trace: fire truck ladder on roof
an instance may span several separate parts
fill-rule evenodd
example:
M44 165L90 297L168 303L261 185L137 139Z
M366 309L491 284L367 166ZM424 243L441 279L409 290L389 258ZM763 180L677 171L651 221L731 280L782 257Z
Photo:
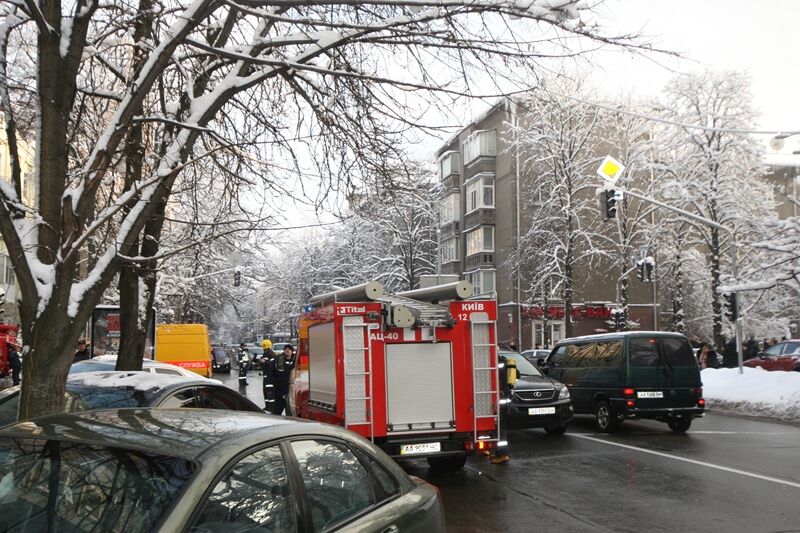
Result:
M499 380L497 364L497 347L492 341L492 333L495 329L495 321L476 319L474 313L470 324L471 330L474 404L473 411L474 417L473 424L475 441L494 442L499 442L500 438L500 399ZM484 419L495 419L496 438L480 438L478 427L478 421Z
M401 296L393 295L383 295L376 300L392 305L402 305L410 309L415 316L418 325L430 325L437 326L450 320L451 318L449 308L439 305Z
M372 395L373 383L371 368L372 355L370 337L370 324L365 322L361 316L344 317L342 327L344 354L344 426L347 430L352 426L359 426L370 425L370 439L374 441L374 431Z

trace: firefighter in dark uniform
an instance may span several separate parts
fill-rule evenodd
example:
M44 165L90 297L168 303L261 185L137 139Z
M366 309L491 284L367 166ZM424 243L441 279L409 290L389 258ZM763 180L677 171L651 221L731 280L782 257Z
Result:
M262 387L265 404L265 411L272 413L275 402L274 388L274 384L268 381L266 370L270 362L276 358L276 354L272 349L272 342L268 339L264 339L262 342L263 354L260 363L261 373L263 376L263 385Z
M238 376L239 386L242 388L248 386L247 379L247 371L249 364L249 354L244 344L242 343L239 348L238 359L239 372Z
M504 405L510 399L511 391L516 380L516 366L513 359L507 360L505 356L499 355L498 360L500 395L501 404L498 411L498 422L499 426L498 437L499 441L493 456L490 457L490 461L494 464L503 464L509 461L508 451L507 434L504 423L502 419Z
M12 373L12 377L13 385L20 385L20 373L22 368L22 364L21 359L15 345L9 342L7 343L8 353L8 360L10 368Z
M269 385L273 386L274 401L271 412L273 415L281 415L286 407L286 397L289 391L289 385L292 372L295 366L295 360L293 348L290 344L286 344L282 352L277 354L275 358L268 362L264 371L264 384L265 388Z

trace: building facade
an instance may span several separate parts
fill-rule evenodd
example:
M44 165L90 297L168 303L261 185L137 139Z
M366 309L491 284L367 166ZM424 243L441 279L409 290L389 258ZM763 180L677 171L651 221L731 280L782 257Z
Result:
M15 324L19 323L19 311L16 302L19 289L16 280L11 260L4 242L0 238L0 288L5 292L5 302L2 315L0 315L0 322ZM18 148L20 156L20 165L22 173L22 201L27 206L34 206L36 192L33 175L34 161L34 147L18 137ZM5 120L0 106L0 179L11 182L11 159L8 141L5 131Z
M518 154L510 126L518 123L517 102L504 98L488 111L446 142L436 153L440 178L444 190L440 214L440 251L442 273L459 275L473 284L475 295L495 293L499 307L498 320L499 342L523 349L551 346L566 335L564 303L554 293L537 296L525 295L523 288L537 272L515 271L512 259L521 232L531 220L521 207L520 193L525 185L519 164L522 154ZM616 307L618 273L612 262L600 260L591 269L587 265L575 271L572 316L573 336L609 331L612 308ZM634 273L629 280L629 318L638 322L640 329L655 329L658 324L657 288L651 283L640 283ZM596 224L604 223L598 211L598 220L589 222Z

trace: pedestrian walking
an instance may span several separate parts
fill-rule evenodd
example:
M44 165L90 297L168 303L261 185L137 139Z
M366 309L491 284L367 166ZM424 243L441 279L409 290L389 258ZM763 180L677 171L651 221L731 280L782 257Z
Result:
M77 362L91 359L91 353L87 346L87 342L84 338L80 338L77 343L77 348L74 357L73 362Z
M274 384L268 380L267 369L270 362L276 358L276 354L272 349L272 342L268 339L264 339L262 342L263 353L260 364L261 372L263 379L262 388L265 405L265 411L272 413L275 407L275 395Z
M743 356L745 360L757 357L759 352L758 347L758 341L756 340L754 335L751 335L748 341L746 342Z
M264 379L265 387L271 384L274 397L271 414L278 415L282 414L287 405L286 400L289 390L289 386L291 374L295 367L295 362L294 351L292 345L286 344L281 353L277 354L275 358L269 361L264 372Z
M20 385L20 375L22 367L22 362L18 352L13 344L9 343L7 344L8 350L8 359L10 368L12 373L12 377L13 385Z

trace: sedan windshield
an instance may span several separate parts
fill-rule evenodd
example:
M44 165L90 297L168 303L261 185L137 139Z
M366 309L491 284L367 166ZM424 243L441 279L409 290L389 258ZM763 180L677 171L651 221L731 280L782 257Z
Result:
M195 469L195 464L187 460L149 452L51 440L20 438L0 438L0 530L17 533L55 531L66 533L85 532L124 531L128 533L151 531Z

